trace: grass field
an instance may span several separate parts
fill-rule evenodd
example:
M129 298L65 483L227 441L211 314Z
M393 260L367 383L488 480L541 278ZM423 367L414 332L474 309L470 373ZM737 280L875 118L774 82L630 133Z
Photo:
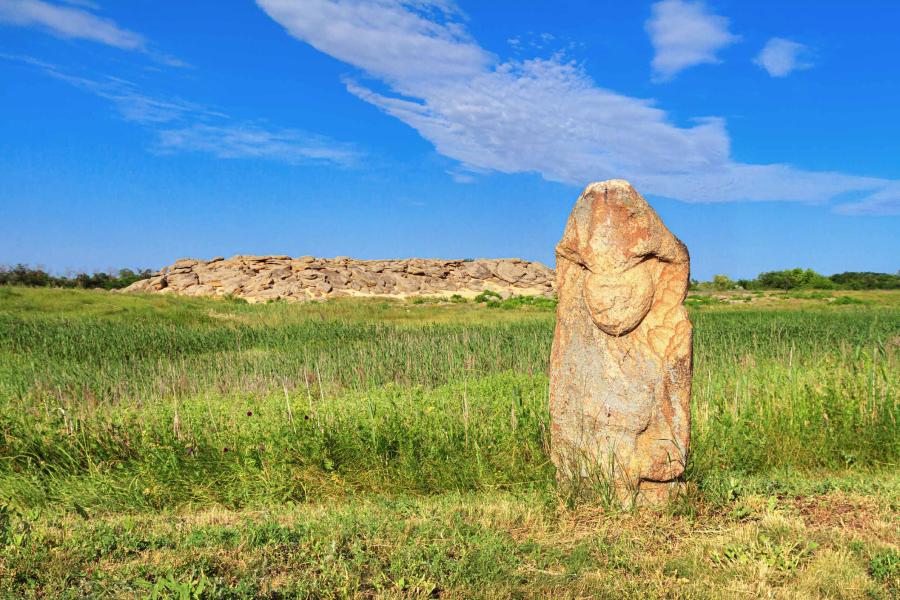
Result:
M0 596L17 597L325 597L894 598L900 596L900 453L897 352L900 347L900 292L697 294L688 300L695 328L694 435L685 495L661 511L625 512L599 496L579 498L556 486L547 451L547 361L553 331L554 309L543 307L488 308L481 305L348 300L314 304L249 305L236 301L0 287Z

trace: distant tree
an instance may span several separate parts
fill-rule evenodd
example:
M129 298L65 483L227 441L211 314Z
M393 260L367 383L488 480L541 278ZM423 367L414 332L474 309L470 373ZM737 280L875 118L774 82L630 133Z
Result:
M799 269L792 271L775 271L762 273L756 278L761 287L771 289L780 289L789 290L799 285L798 275Z
M718 291L733 290L736 286L735 282L731 278L726 275L721 274L717 274L713 276L712 284L714 289Z
M779 289L788 290L797 288L818 289L831 289L837 287L833 281L811 269L805 269L796 268L789 270L768 272L760 274L757 278L760 287L770 289Z

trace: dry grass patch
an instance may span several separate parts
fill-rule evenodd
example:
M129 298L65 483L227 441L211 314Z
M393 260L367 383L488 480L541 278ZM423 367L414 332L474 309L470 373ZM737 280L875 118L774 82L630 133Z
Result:
M878 537L886 533L891 524L886 521L884 512L877 500L871 497L844 494L840 491L820 496L808 496L795 498L790 502L808 526L816 528L834 528L874 534ZM893 535L897 535L897 523L893 523Z

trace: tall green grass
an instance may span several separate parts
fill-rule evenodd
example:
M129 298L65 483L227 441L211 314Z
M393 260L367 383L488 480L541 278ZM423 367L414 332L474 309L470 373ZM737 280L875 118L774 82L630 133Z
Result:
M554 479L547 453L547 362L553 329L553 311L530 307L501 312L468 305L429 306L379 302L251 306L235 302L16 289L0 297L0 500L27 507L91 507L108 510L155 510L188 505L262 506L290 502L316 502L365 494L432 494L450 491L553 489ZM900 337L900 309L868 306L840 306L811 310L695 309L694 439L689 474L700 486L724 473L763 475L780 470L893 468L899 455L896 351Z

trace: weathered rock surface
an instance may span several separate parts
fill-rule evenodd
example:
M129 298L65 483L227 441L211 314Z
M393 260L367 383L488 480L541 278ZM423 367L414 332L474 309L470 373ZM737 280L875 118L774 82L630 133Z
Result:
M689 280L689 258L687 249L664 225L656 213L625 180L612 180L589 185L577 200L557 249L557 322L550 363L550 400L552 453L560 479L603 477L603 481L614 484L621 500L655 503L668 498L682 475L690 441L690 395L692 368L692 328L683 304Z
M340 296L375 296L400 298L410 296L450 296L456 294L470 298L488 289L504 295L552 295L554 291L554 272L543 264L514 259L443 260L418 258L397 260L357 260L346 257L328 258L275 256L236 256L229 259L218 257L211 260L180 259L147 279L132 284L124 291L171 293L192 296L232 295L253 302L274 300L301 301Z

